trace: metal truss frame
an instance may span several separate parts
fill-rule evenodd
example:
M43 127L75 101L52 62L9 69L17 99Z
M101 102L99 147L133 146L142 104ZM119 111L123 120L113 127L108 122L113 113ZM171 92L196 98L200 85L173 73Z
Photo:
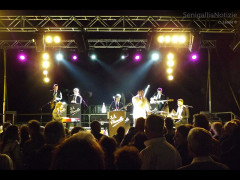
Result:
M89 39L88 42L88 46L91 48L127 48L132 49L136 48L141 49L146 49L147 43L147 39ZM23 48L26 49L36 48L36 47L35 43L31 40L0 40L0 48L17 49ZM52 45L47 45L46 48L58 48L75 49L79 47L75 41L76 40L62 40L60 44L58 45L50 46ZM203 48L215 48L216 46L216 40L202 40L201 43L200 47ZM188 44L183 46L178 46L178 48L189 48ZM164 47L168 47L166 46L160 46L159 44L159 48Z
M0 32L36 32L40 31L47 32L76 32L84 30L88 32L191 32L195 30L206 33L236 33L237 29L239 29L240 17L206 17L170 16L0 16Z

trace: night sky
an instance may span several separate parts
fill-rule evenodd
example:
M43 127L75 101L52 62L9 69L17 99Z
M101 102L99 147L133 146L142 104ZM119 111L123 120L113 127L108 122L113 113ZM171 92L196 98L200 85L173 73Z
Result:
M60 62L56 62L54 56L55 52L51 50L52 62L50 72L51 83L47 84L43 83L43 79L40 56L35 49L26 49L28 56L27 62L23 63L18 62L16 58L18 50L12 49L7 51L7 104L6 109L10 111L17 111L17 113L39 113L42 106L50 101L50 91L54 83L59 84L59 89L62 91L64 99L67 100L68 96L72 93L72 89L76 87L80 88L81 93L88 106L95 105L101 105L104 101L107 105L111 103L115 94L120 93L124 94L126 103L131 102L132 96L137 94L137 90L146 88L149 83L150 88L147 94L149 100L158 87L162 87L164 95L176 101L170 103L170 111L173 107L176 111L177 98L185 99L183 103L194 107L190 111L190 115L204 111L208 111L208 97L207 86L208 58L207 49L200 49L199 54L199 61L195 63L189 61L189 50L186 48L171 49L165 48L159 48L162 55L161 60L153 64L144 72L135 74L148 60L148 52L143 49L143 59L139 64L132 61L133 50L130 51L128 59L124 61L118 61L121 49L97 49L98 58L101 63L90 61L86 54L80 55L78 62L72 62L70 58L71 50L64 49L66 63ZM207 34L208 37L217 40L217 49L211 49L211 72L212 112L226 112L231 111L239 116L239 111L234 96L238 102L240 98L240 58L239 52L233 52L229 46L233 39L233 35L225 34ZM169 50L174 51L177 63L175 71L175 79L172 81L167 81L164 64L166 55ZM3 53L1 49L0 56L0 88L0 107L2 111L3 89ZM43 111L47 112L47 109Z

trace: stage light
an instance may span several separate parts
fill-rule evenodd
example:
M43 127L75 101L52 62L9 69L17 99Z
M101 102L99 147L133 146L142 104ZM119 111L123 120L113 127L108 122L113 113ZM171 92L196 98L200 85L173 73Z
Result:
M49 58L49 54L48 53L44 53L43 55L43 59L48 60Z
M45 68L49 68L50 64L49 61L45 61L47 60L43 61L42 66Z
M63 60L63 54L59 52L59 53L56 54L56 60L60 61Z
M48 75L48 71L46 70L44 70L43 73L44 75Z
M47 77L43 77L45 78L43 79L45 83L47 83L51 80Z
M72 60L75 61L79 60L78 59L78 56L75 54L72 55Z
M168 59L171 60L175 57L174 56L172 53L169 53L167 56Z
M18 59L22 62L26 61L26 55L27 54L21 53L18 55Z
M134 61L140 61L141 59L141 54L135 54L134 57Z
M159 36L158 38L158 42L161 43L165 42L164 41L164 36Z
M174 79L173 75L169 75L168 77L168 81L169 79L170 81Z
M190 56L190 60L193 61L197 61L198 59L198 54L196 53L192 53Z
M97 57L96 54L91 54L90 56L91 60L96 60Z
M154 61L156 61L160 59L160 53L158 52L153 52L151 55L151 59Z
M182 34L179 38L179 42L181 43L185 43L186 41L186 37L183 35Z
M168 68L167 71L168 74L170 74L174 71L173 70L172 68Z
M47 44L48 43L52 43L53 40L51 36L46 36L45 40Z
M178 43L179 39L179 37L175 35L173 36L172 37L172 42L174 43Z
M122 60L126 59L129 55L127 48L123 48L121 54L121 58Z
M174 65L174 61L173 60L169 60L168 59L167 64L169 67L173 67Z
M59 36L55 36L54 39L55 44L56 43L60 43L61 40Z
M168 43L172 40L171 39L170 36L165 36L165 42Z

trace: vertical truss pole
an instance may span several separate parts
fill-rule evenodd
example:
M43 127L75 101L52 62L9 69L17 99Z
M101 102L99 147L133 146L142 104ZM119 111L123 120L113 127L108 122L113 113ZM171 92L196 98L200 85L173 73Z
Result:
M213 112L212 111L211 100L211 83L210 68L210 48L208 48L208 83L209 97L209 113Z
M3 48L4 63L4 83L3 98L3 125L5 121L6 113L5 114L6 111L6 89L7 91L6 85L7 87L7 84L6 80L7 82L6 75L6 48Z

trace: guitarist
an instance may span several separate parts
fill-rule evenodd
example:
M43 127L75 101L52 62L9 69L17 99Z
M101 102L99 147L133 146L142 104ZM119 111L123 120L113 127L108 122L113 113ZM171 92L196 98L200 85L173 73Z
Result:
M150 103L153 108L154 106L154 109L157 108L157 111L161 111L162 107L163 107L164 101L162 102L160 101L164 99L161 97L165 96L162 94L162 88L159 87L152 97L150 99Z
M58 84L54 84L53 89L52 97L53 97L50 103L51 110L52 108L53 110L57 102L61 101L62 99L62 94L60 90L58 90Z
M117 95L113 97L114 99L114 100L110 105L110 111L114 111L123 110L121 109L126 110L127 110L127 107L124 107L122 103L121 101L120 103L121 97L121 95L119 94L115 94Z

